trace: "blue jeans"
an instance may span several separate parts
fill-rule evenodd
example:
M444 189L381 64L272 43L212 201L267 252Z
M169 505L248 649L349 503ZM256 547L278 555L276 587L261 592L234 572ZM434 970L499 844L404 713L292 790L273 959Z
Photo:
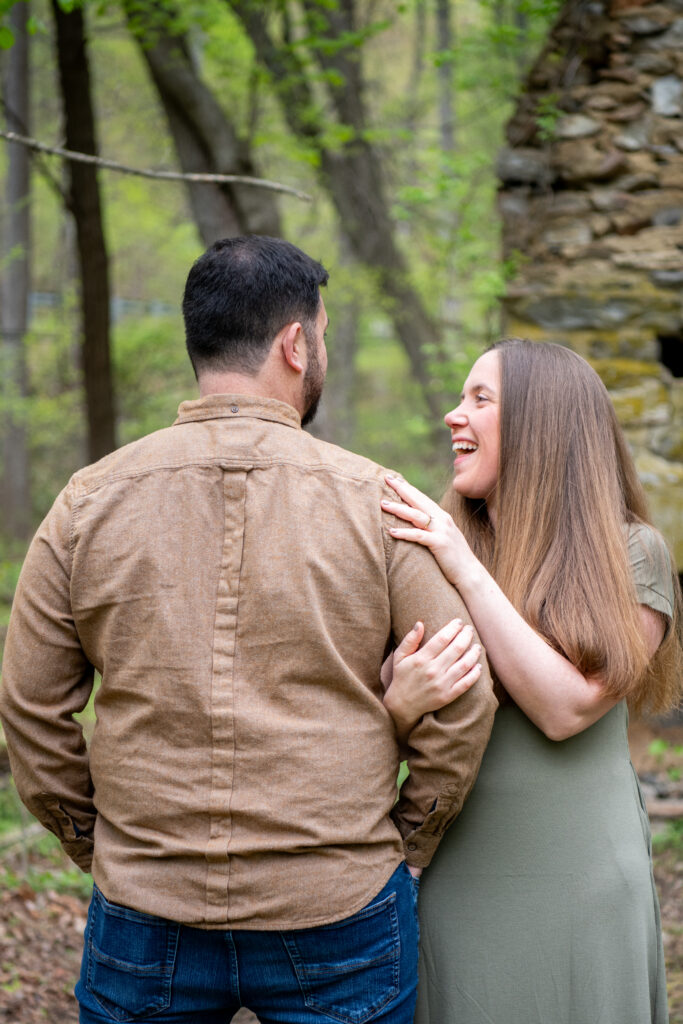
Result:
M418 929L416 910L416 888L404 863L400 865L381 892L363 909L347 919L328 925L291 931L204 930L162 919L108 902L95 886L89 911L81 973L75 992L80 1005L80 1024L145 1021L155 1024L227 1024L241 1006L249 1006L263 1024L305 1024L337 1022L341 1024L412 1024L416 998Z

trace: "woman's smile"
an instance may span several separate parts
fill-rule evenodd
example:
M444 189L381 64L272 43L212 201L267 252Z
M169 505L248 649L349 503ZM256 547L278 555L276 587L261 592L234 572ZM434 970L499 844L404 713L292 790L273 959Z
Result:
M458 436L454 436L452 442L452 449L455 455L454 466L462 466L466 459L477 451L478 447L475 441Z
M498 478L500 424L499 420L500 378L499 358L496 351L486 353L476 361L465 383L460 405L446 415L445 422L451 430L452 448L454 455L454 489L467 498L486 500L488 506L492 502Z

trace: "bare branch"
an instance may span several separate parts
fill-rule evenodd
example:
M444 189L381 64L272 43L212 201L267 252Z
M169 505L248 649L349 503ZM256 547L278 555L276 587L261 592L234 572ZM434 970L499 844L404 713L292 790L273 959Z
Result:
M5 130L0 130L0 137L12 142L21 144L35 151L59 156L70 161L94 164L101 168L132 175L161 180L188 181L196 183L232 183L246 185L291 195L304 201L312 201L312 197L308 194L280 183L249 176L201 173L197 174L134 168L115 161L107 160L90 154L80 153L54 146L50 146L35 139Z

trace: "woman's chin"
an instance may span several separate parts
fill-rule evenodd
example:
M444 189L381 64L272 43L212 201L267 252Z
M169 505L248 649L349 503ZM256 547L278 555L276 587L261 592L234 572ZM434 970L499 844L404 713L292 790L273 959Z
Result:
M479 495L472 493L472 488L467 486L467 481L458 477L457 473L453 476L452 488L456 493L465 498L469 498L476 499Z

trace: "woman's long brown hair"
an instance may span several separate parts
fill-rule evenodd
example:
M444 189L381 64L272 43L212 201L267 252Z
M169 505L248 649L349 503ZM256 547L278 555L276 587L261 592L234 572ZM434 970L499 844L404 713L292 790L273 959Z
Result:
M653 659L649 660L640 625L637 598L629 563L627 523L649 523L646 499L608 394L596 372L576 353L559 345L507 339L491 347L499 356L501 369L499 473L496 494L496 530L492 528L484 502L464 498L451 489L444 501L472 548L524 619L586 676L598 677L607 692L616 699L628 698L632 708L660 714L677 704L680 694L681 647L680 624L680 588L674 575L676 606L673 622Z

